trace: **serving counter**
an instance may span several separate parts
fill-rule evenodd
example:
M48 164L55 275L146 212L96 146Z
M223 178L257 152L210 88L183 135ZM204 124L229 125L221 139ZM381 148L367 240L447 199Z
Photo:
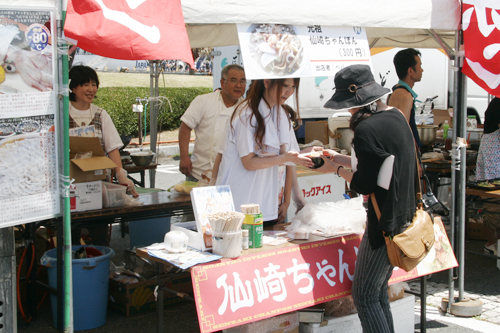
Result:
M232 259L224 258L220 260L194 266L190 269L200 329L202 333L216 331L245 324L301 309L350 295L357 253L362 236L355 234L327 238L313 235L306 241L293 241L276 246L266 245L260 248L243 250L239 257ZM440 240L447 242L447 246L439 248L451 249L442 255L429 257L429 262L423 262L409 273L396 268L388 284L401 282L453 267L457 265L447 237L439 237ZM163 272L168 262L149 255L146 249L136 249L137 254L157 263L159 273ZM163 293L159 292L157 302L159 332L163 332ZM425 299L426 295L425 278L421 278L421 293L417 294L422 298L422 321L425 326ZM437 223L435 229L436 235L445 233L441 220L436 218ZM161 290L173 291L164 288L158 273L157 283Z

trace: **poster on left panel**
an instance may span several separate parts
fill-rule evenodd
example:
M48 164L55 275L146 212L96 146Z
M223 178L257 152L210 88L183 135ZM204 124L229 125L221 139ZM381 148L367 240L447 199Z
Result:
M54 8L27 9L11 7L0 7L0 224L0 228L43 220L60 214L58 164L58 117L56 99L57 85L55 47L53 32L55 31Z

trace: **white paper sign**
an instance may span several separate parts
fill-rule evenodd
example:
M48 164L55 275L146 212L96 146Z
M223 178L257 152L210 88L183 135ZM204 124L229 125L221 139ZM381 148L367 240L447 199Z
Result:
M369 46L365 31L362 27L337 27L313 25L309 26L297 26L277 24L237 24L238 33L243 59L247 79L281 78L294 77L329 76L333 76L342 68L355 64L368 64L371 68L371 59Z

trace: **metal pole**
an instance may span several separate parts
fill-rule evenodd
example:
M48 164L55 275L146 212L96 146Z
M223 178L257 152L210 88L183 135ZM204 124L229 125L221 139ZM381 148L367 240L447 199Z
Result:
M458 278L459 302L464 298L464 275L465 253L465 215L466 193L466 146L462 146L460 157L461 157L460 164L458 188L459 189L458 216L458 252L459 256L458 261ZM461 100L460 106L459 120L456 121L460 123L459 132L462 138L466 138L466 121L467 117L466 110L466 76L460 72L460 94L459 96Z
M452 165L451 172L451 188L452 186L451 197L450 234L451 244L455 252L455 256L457 253L457 246L455 237L456 219L457 188L456 183L456 174L454 169L454 165ZM458 54L460 47L460 39L459 32L457 32L455 43L455 49L454 64L453 68L454 72L453 101L454 110L457 109L458 102L459 82L458 75L460 68L459 64L460 58ZM454 287L455 269L449 269L448 282L449 291L448 300L448 309L449 311L454 300ZM457 134L457 113L454 112L453 123L453 129L452 142L456 142ZM453 159L451 163L454 163Z
M63 119L62 129L63 149L63 217L63 229L64 237L63 242L64 288L64 332L73 332L73 324L72 265L71 232L71 219L69 191L70 181L70 158L69 154L70 150L69 143L69 94L67 94L69 71L68 55L63 53L58 58L62 68L61 92L64 90L62 103ZM62 32L66 13L59 2L59 8L62 15L62 20L58 20L58 41L61 40ZM68 46L65 42L63 45L57 45L64 50L68 51ZM61 281L58 281L58 285L62 285ZM62 259L59 256L58 260Z
M158 112L157 107L158 103L155 98L157 93L157 84L158 80L157 78L158 64L158 60L150 60L150 97L152 98L150 101L150 150L156 153L156 148L157 120ZM150 187L153 188L155 184L155 174L154 170L149 170L150 182Z

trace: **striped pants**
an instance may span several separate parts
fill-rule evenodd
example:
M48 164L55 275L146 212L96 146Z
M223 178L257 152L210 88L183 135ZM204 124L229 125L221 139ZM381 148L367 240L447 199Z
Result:
M352 292L354 303L357 309L364 333L394 333L393 320L390 307L388 292L388 281L392 274L393 267L390 263L387 253L387 249L385 245L375 250L372 249L369 243L368 232L365 232L357 256Z

